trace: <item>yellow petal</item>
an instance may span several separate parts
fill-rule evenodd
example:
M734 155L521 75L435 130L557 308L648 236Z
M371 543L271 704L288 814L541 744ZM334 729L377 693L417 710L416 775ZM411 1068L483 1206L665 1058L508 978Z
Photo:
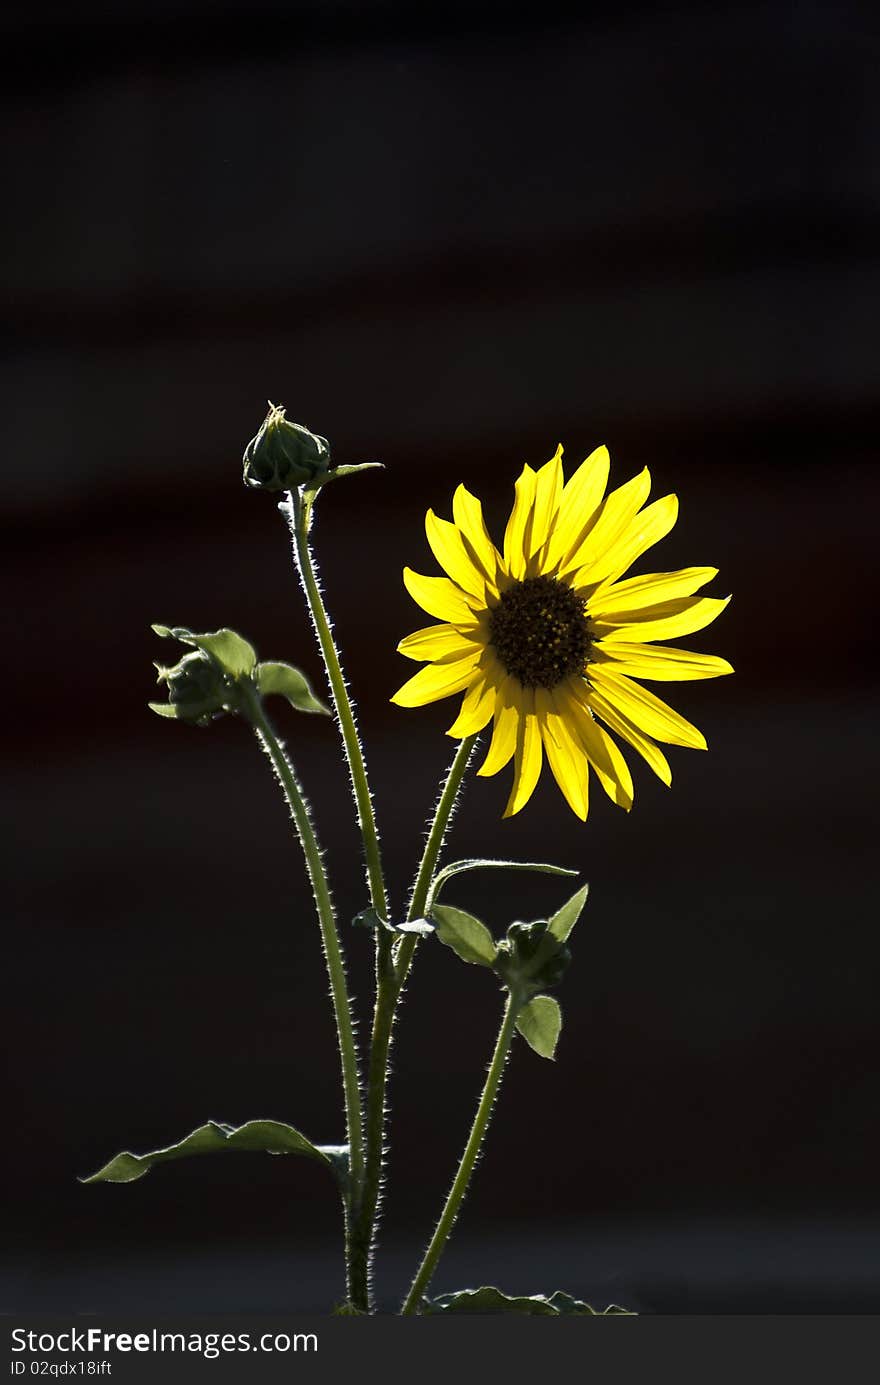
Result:
M539 779L542 762L542 746L540 730L534 708L534 696L532 690L524 689L522 696L523 709L518 722L514 758L514 780L512 790L503 814L505 818L517 814L530 798Z
M458 485L453 498L453 514L454 520L472 557L482 570L488 580L494 584L497 582L499 555L490 538L483 516L481 502L462 485Z
M640 619L642 613L661 603L690 596L717 575L718 569L707 567L693 567L672 572L641 575L612 584L605 584L588 599L588 614L597 619L614 616L618 622L632 612L632 619Z
M397 647L399 653L413 660L433 662L455 660L464 657L473 651L477 636L470 637L461 633L453 624L440 624L423 628L404 638Z
M535 481L535 495L531 530L528 540L528 553L530 557L537 555L544 545L556 521L563 485L562 456L563 450L560 444L553 458L537 471ZM530 564L530 575L535 575L531 570Z
M603 662L607 661L612 672L622 673L628 676L651 681L690 681L711 678L734 672L730 663L721 657L661 645L657 646L620 640L594 645L593 655Z
M630 568L640 556L669 533L676 523L678 512L678 498L674 495L667 495L638 512L606 555L585 571L585 580L592 584L600 580L604 589ZM577 590L579 586L579 575L575 574L571 584Z
M629 612L625 615L593 618L593 624L596 636L604 644L620 641L650 642L691 634L704 628L717 618L729 603L730 597L723 599L689 597L659 604L638 612Z
M612 765L612 773L608 774L595 762L593 767L606 793L612 802L628 811L632 808L634 793L633 783L629 769L617 745L602 727L597 727L604 746Z
M607 484L610 465L609 453L605 446L599 446L578 468L564 487L559 509L558 521L548 543L546 559L548 569L553 568L572 549L583 541L597 517Z
M464 659L449 663L430 664L422 668L393 695L391 701L399 706L412 707L424 705L459 692L466 688L473 678L480 652L476 649L473 654Z
M581 744L603 788L614 803L628 811L633 803L633 787L631 775L624 759L614 741L595 720L588 702L589 688L583 680L573 680L553 691L558 708L564 709L569 725Z
M424 576L407 567L403 571L404 584L412 598L429 614L442 621L447 621L464 628L476 626L478 620L466 599L465 593L448 578Z
M706 739L699 730L655 695L623 675L610 672L608 664L592 664L589 669L589 679L594 688L646 735L662 742L700 749L706 749Z
M455 525L438 517L430 508L426 515L425 524L427 539L437 561L454 583L485 604L485 579L468 555L461 535Z
M609 728L625 739L646 761L659 778L668 786L671 784L672 773L668 762L662 752L650 739L645 736L606 699L594 689L589 695L589 702L596 714L603 719Z
M586 820L588 812L588 762L581 749L567 732L564 721L555 710L550 694L545 689L537 689L535 695L535 703L544 747L551 770L558 785L573 812L582 820Z
M519 698L517 691L518 686L509 677L498 691L496 697L493 735L487 755L477 772L478 776L487 777L494 775L506 766L515 751L517 726L520 718Z
M608 776L613 775L613 764L599 727L594 720L586 699L589 688L581 678L564 683L553 690L552 698L562 723L581 749L582 753L597 770L601 769Z
M455 721L446 734L457 739L473 735L483 730L492 717L496 707L498 690L497 682L481 669L477 676L466 691L459 714Z
M560 574L578 572L578 580L588 580L587 569L599 563L618 541L647 498L650 488L650 473L645 467L642 472L608 495L603 503L599 514L586 537L568 554L560 565Z
M536 474L529 466L525 466L515 485L515 494L514 505L506 527L504 542L504 561L508 573L516 579L523 579L526 575L526 550L534 500Z

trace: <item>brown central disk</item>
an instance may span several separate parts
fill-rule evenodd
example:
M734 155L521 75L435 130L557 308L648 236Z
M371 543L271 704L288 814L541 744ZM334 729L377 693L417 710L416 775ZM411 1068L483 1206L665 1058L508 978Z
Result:
M570 675L583 672L591 645L591 635L585 611L585 601L569 587L555 578L541 576L522 580L503 593L489 620L489 639L505 669L525 687L553 688Z

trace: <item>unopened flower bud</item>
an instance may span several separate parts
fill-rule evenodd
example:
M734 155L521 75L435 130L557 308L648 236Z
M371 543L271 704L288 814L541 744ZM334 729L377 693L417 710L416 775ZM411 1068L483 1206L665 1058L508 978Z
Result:
M508 929L505 941L500 944L495 964L495 970L510 989L528 993L535 993L558 984L571 959L571 954L567 944L561 942L550 932L548 922L541 920L530 924L514 923Z
M172 668L159 667L159 681L167 684L169 700L166 704L150 704L151 708L162 715L175 717L190 724L207 725L212 718L224 711L230 696L230 683L215 661L205 651L197 650L186 655Z
M314 434L302 425L289 422L285 416L285 409L270 403L269 412L256 436L248 443L243 456L245 484L251 487L274 491L290 491L322 480L328 473L330 466L330 450L326 439Z

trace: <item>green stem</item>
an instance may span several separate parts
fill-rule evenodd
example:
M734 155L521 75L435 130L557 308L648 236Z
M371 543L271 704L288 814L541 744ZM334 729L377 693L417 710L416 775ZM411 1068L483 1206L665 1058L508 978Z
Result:
M478 740L477 734L462 739L449 770L428 835L407 910L407 921L411 922L421 917L427 903L430 887L463 778ZM399 991L404 985L419 938L418 934L404 935L396 949L396 977Z
M475 734L465 738L461 741L451 765L435 811L435 815L429 832L411 896L407 916L409 922L419 918L426 905L429 889L462 781L479 736Z
M350 1181L353 1189L359 1189L363 1178L364 1159L361 1097L358 1074L357 1052L342 954L336 929L335 915L321 853L308 806L293 768L266 714L260 697L252 687L243 688L246 715L271 762L282 788L300 839L315 900L331 991L342 1071L350 1160ZM357 1306L366 1308L367 1286L366 1259L358 1251L354 1229L357 1212L356 1194L354 1201L346 1196L346 1258L350 1299Z
M432 1238L401 1310L402 1315L410 1315L418 1311L451 1232L467 1189L490 1119L493 1106L511 1045L521 1001L511 992L508 996L498 1037L482 1094L468 1140L457 1172Z
M387 904L379 841L364 759L355 723L353 707L346 686L328 615L321 594L314 563L308 543L312 501L293 490L282 508L288 519L299 573L327 672L350 773L360 831L362 836L371 903L382 918L387 918Z
M288 519L299 574L327 673L349 769L358 823L362 839L371 904L382 919L388 919L388 907L378 834L363 754L356 726L353 707L346 685L308 541L314 498L293 490L282 510ZM370 1308L369 1278L371 1238L361 1212L364 1195L364 1169L362 1165L352 1176L353 1225L351 1231L353 1249L359 1265L363 1266L364 1291L362 1307ZM376 1006L378 1010L390 957L390 942L378 927L376 937ZM376 1138L375 1122L367 1131L366 1151L372 1168L376 1158L370 1146ZM381 1164L382 1129L380 1121L378 1158Z
M397 1005L419 940L419 934L401 934L394 958L389 934L380 931L378 938L377 967L377 995L370 1051L366 1123L366 1164L359 1236L372 1258L382 1177L387 1086L390 1048ZM473 735L461 742L449 770L426 841L407 914L410 923L421 915L462 781L478 737Z

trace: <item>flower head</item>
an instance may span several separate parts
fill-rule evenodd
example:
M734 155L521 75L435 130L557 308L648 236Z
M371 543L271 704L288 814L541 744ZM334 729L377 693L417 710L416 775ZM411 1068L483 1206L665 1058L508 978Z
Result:
M287 420L285 409L269 402L269 411L259 431L246 447L243 458L243 471L245 484L254 488L273 491L289 491L305 484L312 484L326 477L330 464L330 450L326 439L314 434L304 426Z
M404 656L427 663L391 699L400 706L414 707L464 692L460 712L447 734L458 739L477 733L493 721L491 744L478 774L492 776L514 760L514 782L504 816L512 816L526 804L539 780L544 754L567 802L582 820L588 815L590 768L613 801L628 810L633 802L632 778L612 731L642 756L667 786L672 772L657 742L706 749L703 733L638 682L704 679L734 671L725 659L655 643L703 629L721 613L729 600L694 595L718 573L709 566L624 578L631 565L675 526L678 499L670 494L645 507L651 481L647 469L606 495L609 465L607 448L597 448L565 483L560 445L554 457L537 471L526 465L516 483L514 503L499 552L487 532L480 502L460 484L453 498L453 524L427 511L427 539L446 576L423 576L406 567L403 580L416 603L440 621L405 638L398 647Z

